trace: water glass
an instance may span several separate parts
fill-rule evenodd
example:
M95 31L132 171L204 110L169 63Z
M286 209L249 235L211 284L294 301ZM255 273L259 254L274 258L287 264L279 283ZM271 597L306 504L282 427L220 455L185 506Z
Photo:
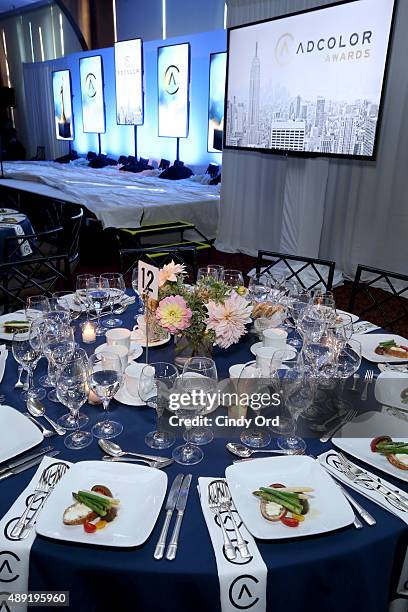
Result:
M140 314L141 316L144 312L144 305L143 300L139 293L138 288L138 267L137 265L133 268L132 273L132 287L136 297L136 309L135 320Z
M185 362L183 369L183 376L186 382L188 378L188 385L191 392L195 389L196 395L200 394L201 409L199 414L204 415L213 406L209 400L210 396L216 392L218 379L218 375L215 362L211 358L205 357L192 357ZM188 435L189 439L192 443L200 446L210 443L213 439L214 435L212 429L206 426L194 427L189 430Z
M105 335L106 330L102 325L100 320L101 312L109 303L110 296L109 283L107 279L100 276L90 277L87 283L87 298L92 305L96 312L97 317L96 332L96 336Z
M271 279L270 275L266 274L259 273L254 275L249 278L248 291L248 297L251 302L257 303L267 301L271 298Z
M72 371L79 372L80 368L85 369L85 373L87 374L88 362L88 357L84 349L80 348L74 350L72 357L56 372L56 393L58 400L70 409L69 413L65 414L58 419L58 424L67 430L75 430L87 424L89 419L86 415L77 413L75 414L69 403L69 389L66 385L66 379L64 382L64 397L66 394L66 400L62 399L62 395L61 384L59 384L61 377L61 372L65 378L68 371Z
M197 282L210 278L216 281L224 281L224 266L218 265L207 265L209 266L199 268L197 276Z
M82 274L77 276L76 281L76 289L75 294L76 300L80 306L82 311L83 309L86 313L87 319L89 319L89 313L90 305L88 297L88 281L94 277L90 274Z
M105 413L105 419L93 425L92 433L95 437L109 439L118 436L123 430L123 425L116 421L109 419L108 409L111 400L120 389L123 379L123 368L122 363L119 357L112 353L99 353L91 356L89 360L88 383L91 390L101 399Z
M25 315L28 321L30 322L43 317L49 309L49 300L46 296L40 295L34 295L36 296L31 296L26 299L25 311Z
M224 276L223 280L225 284L235 289L237 289L244 286L244 280L242 272L238 270L226 269L224 272Z
M122 274L118 273L104 273L100 277L107 280L109 285L109 300L111 316L103 321L103 326L110 328L120 327L123 325L123 321L119 318L113 317L113 312L114 306L120 303L123 298L126 288L124 279Z
M32 399L42 400L46 394L45 390L39 387L35 387L33 383L33 377L34 371L41 356L41 350L39 342L40 333L37 325L31 324L29 331L18 331L13 334L12 345L12 352L15 359L28 373L28 386L26 391L22 393L23 400Z
M270 394L269 383L269 378L265 377L261 369L257 367L256 362L250 362L244 365L238 380L237 389L239 402L241 403L242 398L248 399L247 406L253 409L255 420L262 408L259 403L254 403L253 398L259 398L265 394ZM252 448L260 448L270 445L271 437L267 429L257 426L256 421L250 427L243 430L240 436L241 442Z

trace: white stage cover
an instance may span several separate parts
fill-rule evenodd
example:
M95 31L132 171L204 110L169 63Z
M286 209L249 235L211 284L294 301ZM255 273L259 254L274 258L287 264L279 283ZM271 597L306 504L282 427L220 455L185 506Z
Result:
M8 162L4 164L4 172L6 179L13 179L17 181L7 180L0 184L55 198L81 204L94 214L105 228L110 227L134 228L154 223L181 220L193 223L208 238L215 238L218 224L220 193L220 186L209 186L187 179L172 181L160 179L156 176L147 176L119 171L116 166L99 169L92 169L82 163L59 164L54 162L36 162ZM48 193L44 186L50 188Z

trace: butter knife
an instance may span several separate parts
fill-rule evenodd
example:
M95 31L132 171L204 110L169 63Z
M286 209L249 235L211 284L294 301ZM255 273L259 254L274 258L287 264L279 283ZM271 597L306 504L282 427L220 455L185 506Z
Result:
M15 460L8 462L3 466L0 466L0 474L21 466L30 461L48 453L54 450L54 446L48 446L38 451L29 453Z
M187 474L184 478L176 504L176 508L178 512L176 521L171 539L167 549L166 558L168 560L174 560L176 556L178 544L178 540L182 521L183 519L184 513L188 498L190 486L192 478L192 474Z
M20 473L34 466L39 464L42 460L44 456L40 456L15 468L10 469L0 475L0 480L3 480L9 477ZM48 454L49 457L54 457L60 454L60 451L54 451Z
M165 508L166 510L166 516L159 539L156 546L154 554L154 558L158 560L162 558L164 554L165 547L167 535L168 530L173 512L176 506L177 498L178 498L183 479L183 474L179 473L175 478L173 482L169 493L167 499Z

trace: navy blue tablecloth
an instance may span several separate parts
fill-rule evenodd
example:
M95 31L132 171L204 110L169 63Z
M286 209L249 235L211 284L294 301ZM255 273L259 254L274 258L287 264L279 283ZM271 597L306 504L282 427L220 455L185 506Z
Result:
M13 211L4 215L0 215L0 263L3 261L9 261L9 253L7 252L6 241L6 237L16 237L17 235L14 227L10 227L6 222L2 222L3 219L8 217L12 218L17 214L20 218L22 214L17 211ZM34 233L31 223L27 216L24 216L18 223L21 227L25 235L29 235ZM13 260L19 259L23 256L19 249L13 256ZM12 250L14 251L16 243L13 242Z
M219 585L214 554L200 507L196 488L198 476L223 476L226 467L232 463L232 457L225 448L226 439L217 439L203 448L206 457L200 464L188 468L175 464L166 469L170 483L178 472L192 472L194 476L185 518L182 527L178 553L175 561L154 561L153 553L164 519L163 508L152 534L140 548L128 550L108 549L59 542L37 537L32 548L30 560L30 590L70 590L71 610L78 612L123 612L215 612L219 612ZM352 526L340 531L310 538L271 542L258 541L259 550L268 568L267 612L385 612L408 544L408 528L402 521L358 494L353 494L377 520L377 526L356 531ZM111 407L113 416L124 424L124 432L117 440L123 448L149 452L144 443L144 435L153 429L155 418L152 408L123 406L114 400ZM0 483L0 517L5 513L33 476L34 469ZM245 341L225 351L217 351L215 356L220 377L228 375L228 365L250 361L249 341ZM8 359L6 373L0 388L6 396L6 402L19 409L25 409L19 393L12 388L18 371L11 354ZM72 461L101 458L102 453L96 442L82 451L68 451L61 438L53 437L52 444L62 451L60 457ZM151 350L150 361L172 360L171 345ZM317 440L308 440L308 452L316 454L331 448L330 444L323 445ZM101 407L85 406L91 425L101 417ZM49 415L56 418L66 411L61 405L46 402ZM133 313L130 307L123 317L126 326L131 327ZM46 367L41 360L36 376L42 374ZM87 346L88 352L92 352L96 345Z

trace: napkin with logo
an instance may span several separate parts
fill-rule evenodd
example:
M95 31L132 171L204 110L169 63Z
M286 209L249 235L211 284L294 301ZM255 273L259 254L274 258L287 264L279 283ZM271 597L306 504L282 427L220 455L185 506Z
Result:
M8 351L6 347L6 345L0 345L0 381L1 383L4 375L8 354Z
M0 522L0 610L13 610L13 612L25 612L27 608L26 604L6 603L8 594L28 591L30 551L36 535L36 531L34 527L29 536L23 540L16 540L10 535L13 528L24 511L44 470L55 464L63 463L68 466L73 465L65 461L59 461L52 457L45 457L40 464L34 476L27 487L16 500ZM0 484L3 488L7 484Z
M208 485L216 478L200 477L198 481L198 489L203 513L215 554L220 587L221 612L234 612L249 609L253 612L266 612L266 604L267 568L260 554L254 539L242 523L237 520L242 535L248 546L252 556L248 559L242 559L237 550L237 559L230 561L224 554L222 532L217 522L217 517L210 509L208 505ZM231 539L235 537L233 529L225 520L226 527ZM240 518L233 505L232 510L235 517Z
M405 511L398 503L398 498L402 498L408 505L408 493L394 486L392 483L357 465L348 460L351 465L364 470L368 474L367 478L353 481L345 475L338 454L334 451L329 451L318 456L318 459L321 465L345 484L363 495L395 515L408 524L408 507Z
M25 231L21 225L17 223L2 223L2 228L6 228L13 229L17 237L25 236ZM32 254L32 250L28 240L20 242L19 249L21 256L26 256Z

